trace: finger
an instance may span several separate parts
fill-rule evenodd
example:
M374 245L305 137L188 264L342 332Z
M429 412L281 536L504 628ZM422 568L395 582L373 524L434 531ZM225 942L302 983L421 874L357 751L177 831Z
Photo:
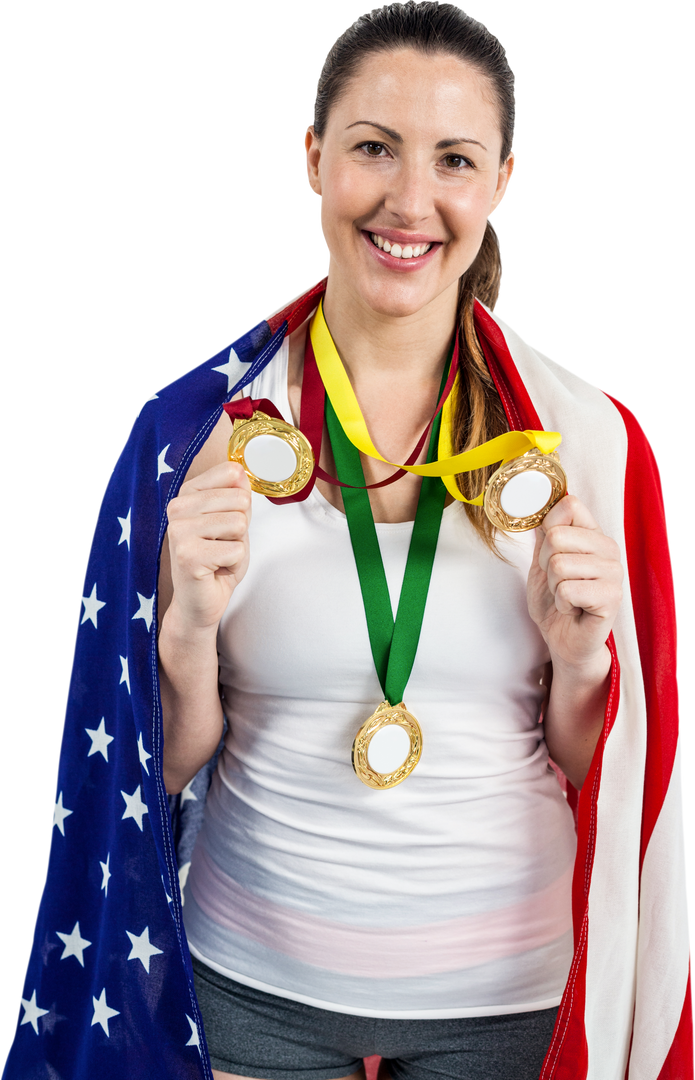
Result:
M212 488L231 488L236 487L251 490L248 478L242 466L236 462L226 461L216 465L183 484L180 490L180 494Z
M225 570L232 572L245 562L248 556L248 545L242 541L205 541L203 551L209 564L214 571Z
M556 608L560 614L575 614L579 615L583 613L602 619L610 620L614 617L621 596L613 587L607 588L605 582L590 580L565 580L559 583L554 596Z
M607 587L622 587L623 571L621 564L611 560L602 559L590 556L563 553L552 557L549 564L547 575L548 586L553 596L560 582L567 580L590 580L604 582Z
M547 534L549 530L556 526L572 526L592 530L600 528L588 509L575 495L565 495L547 514L539 527Z
M206 514L193 518L187 518L170 522L168 533L170 548L177 555L180 550L189 548L201 540L235 540L242 539L248 534L248 520L245 514L237 512L219 514Z
M179 571L186 579L201 580L221 569L232 571L247 559L247 544L242 541L201 540L196 545L184 545L176 552L176 559L172 563L172 573L175 579Z
M186 491L182 488L181 493L168 504L167 513L170 521L179 519L194 518L201 514L230 512L234 511L249 512L252 505L250 489L246 489L238 487L219 487L199 490L195 489Z
M545 536L539 554L539 565L547 572L549 562L555 555L565 553L573 553L587 555L614 561L620 563L620 552L617 544L599 530L590 530L574 526L556 525Z

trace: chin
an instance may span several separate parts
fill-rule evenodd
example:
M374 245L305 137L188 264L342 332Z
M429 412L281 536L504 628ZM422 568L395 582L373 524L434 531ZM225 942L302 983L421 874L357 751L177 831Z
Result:
M441 290L423 287L424 283L412 287L414 283L381 281L366 283L359 290L363 300L372 310L382 316L390 318L406 318L415 316L421 311L440 298L443 292L448 292L450 285Z

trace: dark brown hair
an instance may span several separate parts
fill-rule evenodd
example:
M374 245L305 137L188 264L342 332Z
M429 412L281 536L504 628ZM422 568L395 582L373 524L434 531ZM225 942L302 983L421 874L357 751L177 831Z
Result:
M427 54L440 53L453 56L474 67L487 78L496 99L502 142L500 164L505 162L511 151L515 116L514 79L501 44L485 27L454 5L428 0L419 3L410 0L406 3L393 3L361 16L336 42L328 54L318 84L314 115L314 130L320 139L324 135L330 110L357 72L366 54L410 48ZM476 335L473 315L476 298L492 309L498 297L501 274L501 260L496 234L488 221L479 253L459 282L458 318L460 339L459 361L461 390L456 415L455 447L459 451L477 445L508 430L506 417ZM459 489L469 498L481 490L495 467L458 476ZM470 520L486 543L494 550L494 530L482 509L464 504Z

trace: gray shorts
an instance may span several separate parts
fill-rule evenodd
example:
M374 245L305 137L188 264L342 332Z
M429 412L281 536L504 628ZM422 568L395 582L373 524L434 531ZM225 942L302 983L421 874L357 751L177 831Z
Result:
M326 1010L264 992L233 981L193 958L195 983L213 1068L262 1080L337 1080L358 1070L364 1057L378 1054L388 1060L393 1080L537 1080L552 1034L557 1008L498 1016L445 1019L386 1019L350 1015Z

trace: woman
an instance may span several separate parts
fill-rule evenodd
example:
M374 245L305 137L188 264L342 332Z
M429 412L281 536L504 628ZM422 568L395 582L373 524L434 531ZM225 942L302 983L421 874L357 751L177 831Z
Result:
M638 531L639 495L658 499L641 437L616 405L534 353L473 300L493 306L500 272L488 218L511 176L512 82L499 43L455 8L426 5L387 8L349 30L328 59L307 148L310 183L320 193L331 262L325 293L321 286L148 404L107 492L100 531L108 550L95 549L90 565L60 781L51 869L23 1000L24 1012L6 1076L49 1075L208 1076L181 915L163 786L203 802L192 778L217 750L225 714L230 722L191 865L184 913L215 1075L300 1078L362 1076L361 1056L380 1053L385 1075L506 1076L624 1076L628 1055L638 1075L687 1076L686 961L677 909L677 864L667 810L673 803L670 675L643 682L640 659L658 671L670 645L669 585L653 549L660 544L658 500ZM449 362L460 371L453 439L457 449L477 446L511 429L559 429L572 495L556 503L534 535L504 536L479 512L410 473L368 495L392 609L396 611L412 531L427 491L442 514L428 587L408 585L423 611L415 655L395 697L373 653L372 589L359 590L364 561L353 513L360 492L318 479L305 502L277 506L253 496L242 468L225 460L230 429L220 379L301 424L312 334L324 317L375 443L390 462L403 463L438 456L434 437L412 456L449 384ZM361 784L349 760L354 736L384 696L395 706L402 695L422 727L423 755L404 782L383 791ZM340 432L338 400L330 399L320 467L359 488L393 476L393 468L363 453L357 461ZM162 724L156 678L154 578L166 509L169 523L159 589ZM580 793L577 836L547 754ZM620 608L620 547L630 570L631 594ZM458 480L468 498L477 494L491 469ZM643 456L640 484L630 481L624 517L621 497L636 454ZM657 739L643 714L644 697L669 739ZM645 929L639 938L636 902L640 856ZM129 537L113 559L115 518ZM71 1022L35 1036L54 1012ZM640 799L646 775L648 792L640 845ZM575 847L573 940L569 892ZM218 649L224 705L217 690Z
M546 755L581 789L601 731L611 682L608 640L620 602L622 574L618 545L603 533L586 504L570 494L553 507L533 539L494 534L481 509L465 508L448 495L423 630L407 699L416 699L426 748L418 773L395 794L376 793L357 784L342 747L379 698L354 574L340 489L320 479L306 503L275 508L252 494L241 465L225 461L230 421L223 414L169 508L168 553L160 580L160 656L164 728L164 776L168 792L180 792L216 751L227 715L228 730L189 875L185 917L215 1077L363 1077L358 1058L373 1052L389 1056L393 1076L538 1076L545 1056L572 956L569 923L574 826ZM373 440L388 462L404 462L435 411L453 334L461 333L462 391L456 420L459 451L508 430L496 386L480 362L472 321L474 296L495 304L500 264L488 217L502 199L512 172L513 79L497 40L455 8L425 4L388 7L361 20L335 44L319 84L315 123L306 136L309 183L322 198L322 223L331 258L322 311ZM416 516L421 478L412 473L369 494L396 611L408 527ZM244 393L268 399L295 425L300 421L303 370L309 318L290 334L288 348ZM482 934L501 908L517 919L527 947L499 945L499 930L469 958L431 964L438 923L459 912ZM376 484L393 474L392 465L361 454L365 483ZM545 664L552 672L544 721L545 749L537 722L543 692L538 679ZM543 928L521 910L532 902L547 904ZM335 473L329 439L324 437L322 466ZM324 935L319 946L302 951L303 935ZM471 497L492 470L463 487ZM448 643L430 625L436 619L446 626ZM400 927L396 952L385 928ZM488 837L484 852L476 852L478 829ZM363 1018L381 1018L377 1038ZM217 692L218 651L224 704ZM348 933L352 958L339 948Z

